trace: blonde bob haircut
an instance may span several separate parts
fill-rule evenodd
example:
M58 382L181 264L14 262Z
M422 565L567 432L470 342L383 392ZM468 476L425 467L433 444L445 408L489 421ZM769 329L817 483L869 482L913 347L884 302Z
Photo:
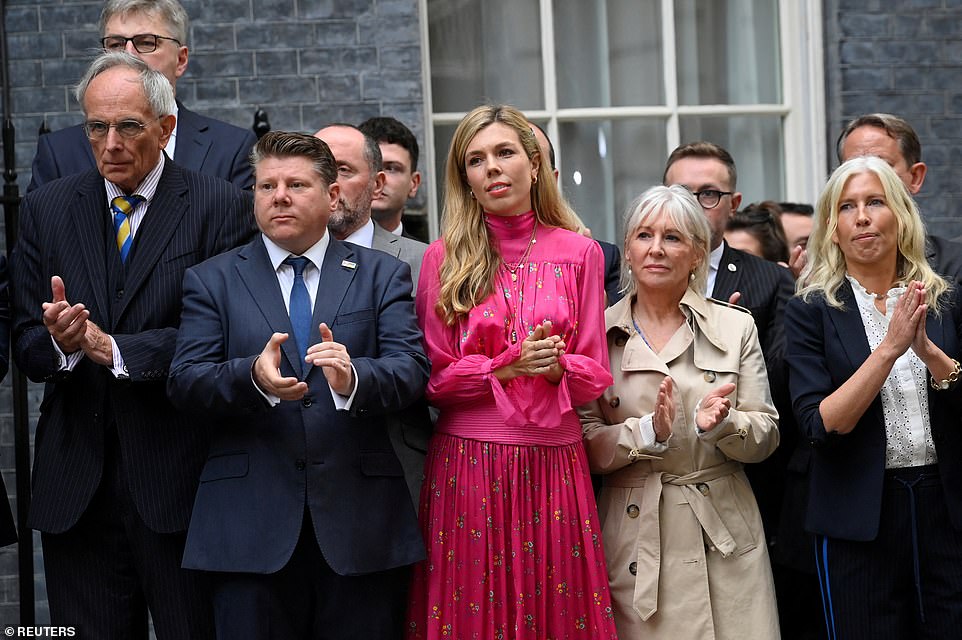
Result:
M841 164L830 176L817 201L813 229L807 246L808 262L797 283L798 294L807 302L815 295L821 295L830 306L840 309L844 307L837 294L846 279L847 266L845 257L837 243L832 240L838 228L839 209L845 187L853 176L872 172L879 180L883 189L886 205L896 218L898 231L897 246L897 278L906 283L915 280L922 282L926 289L926 305L938 315L942 308L943 296L950 288L949 284L931 269L925 257L925 227L916 204L896 172L883 160L874 156L860 156Z
M664 186L658 185L650 188L636 198L627 208L624 219L624 227L626 231L623 243L623 256L621 274L622 292L628 297L636 294L636 281L632 274L627 260L629 243L640 227L644 225L654 216L661 214L666 215L673 225L693 248L699 261L689 282L689 287L701 294L705 291L709 266L707 258L710 252L711 230L706 217L700 204L688 189L680 185Z
M445 256L440 268L440 289L436 309L447 325L452 325L492 293L499 257L487 231L481 206L473 196L466 177L466 156L470 143L481 130L494 123L499 123L514 130L529 161L538 163L537 180L531 185L531 201L537 221L542 227L557 227L577 231L583 226L560 193L549 163L541 160L539 148L530 124L522 112L513 107L504 105L486 105L475 108L462 119L453 136L446 163L441 232L444 244Z

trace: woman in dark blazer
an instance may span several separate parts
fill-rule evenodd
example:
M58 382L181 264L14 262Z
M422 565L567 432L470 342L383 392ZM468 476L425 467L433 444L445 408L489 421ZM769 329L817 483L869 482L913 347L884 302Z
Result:
M815 445L806 528L817 534L817 559L829 638L957 638L962 626L962 433L958 409L962 314L958 292L928 266L924 252L924 227L915 204L892 167L876 157L860 157L844 163L831 176L817 204L815 227L808 246L809 262L800 279L798 296L790 301L785 316L790 385L794 411L803 434Z

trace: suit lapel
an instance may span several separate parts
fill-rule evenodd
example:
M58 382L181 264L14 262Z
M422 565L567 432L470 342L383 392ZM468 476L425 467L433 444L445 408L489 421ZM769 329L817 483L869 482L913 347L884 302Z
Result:
M165 166L152 201L134 240L134 248L129 258L127 279L125 287L129 293L118 311L115 323L119 321L127 307L153 271L179 226L188 208L188 204L184 196L187 188L179 168L165 158Z
M74 212L69 217L74 226L79 250L87 274L87 281L91 284L96 310L96 318L105 319L110 317L110 306L107 296L106 258L104 233L107 213L106 194L103 178L95 171L90 173L90 177L78 186L77 198ZM67 296L70 301L72 279L69 274L58 274L64 279Z
M400 244L399 237L376 224L375 227L372 244L373 249L387 253L399 259L401 249Z
M870 355L871 351L862 320L850 283L846 280L839 289L837 296L844 306L844 310L826 305L827 310L853 371L857 369Z
M295 375L301 374L303 369L290 320L274 269L261 236L259 235L239 252L236 267L239 278L248 291L255 305L264 317L273 332L286 333L291 337L281 345L282 351Z
M355 275L363 266L349 244L331 238L320 273L320 279L313 312L310 345L320 342L319 324L323 322L334 332L334 321ZM312 364L305 373L309 376L313 368ZM337 341L338 337L336 333L333 340Z
M177 138L174 160L181 166L199 172L209 151L212 143L206 132L208 126L197 115L186 108L178 101L178 115Z
M739 285L742 270L741 267L741 257L738 252L734 251L724 242L724 247L715 281L714 287L710 297L727 302L730 296L736 291L740 291Z

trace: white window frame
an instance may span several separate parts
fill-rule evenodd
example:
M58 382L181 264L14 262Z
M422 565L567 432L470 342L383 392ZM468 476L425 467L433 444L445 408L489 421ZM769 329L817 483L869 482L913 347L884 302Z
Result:
M545 109L524 112L532 119L547 122L546 131L557 147L557 168L562 169L564 154L559 142L559 123L593 120L614 120L642 117L662 118L665 122L666 149L675 149L680 143L679 116L755 115L782 116L782 123L785 200L814 203L824 182L827 163L826 146L822 7L818 0L779 0L779 15L782 104L679 106L677 94L674 19L674 0L661 0L665 90L665 106L585 108L559 108L557 101L553 23L553 0L539 0L540 10ZM428 193L428 228L431 239L439 236L438 196L443 175L436 175L435 126L457 124L465 113L432 112L433 99L431 85L430 53L427 0L418 0L422 54L422 81L424 101L424 163Z

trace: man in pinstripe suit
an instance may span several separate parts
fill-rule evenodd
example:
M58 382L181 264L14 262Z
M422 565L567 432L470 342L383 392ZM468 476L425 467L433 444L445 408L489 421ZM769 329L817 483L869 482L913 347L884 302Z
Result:
M148 609L158 638L196 639L212 637L211 615L197 576L180 568L190 509L208 447L207 429L176 411L166 397L165 384L180 319L183 274L187 268L250 239L254 229L249 197L227 182L177 167L163 152L175 123L173 90L165 77L128 53L104 53L91 64L76 91L98 169L53 181L25 196L21 211L21 237L11 257L14 309L13 343L15 360L31 380L46 382L37 430L30 526L41 531L52 624L75 626L80 638L146 638Z

